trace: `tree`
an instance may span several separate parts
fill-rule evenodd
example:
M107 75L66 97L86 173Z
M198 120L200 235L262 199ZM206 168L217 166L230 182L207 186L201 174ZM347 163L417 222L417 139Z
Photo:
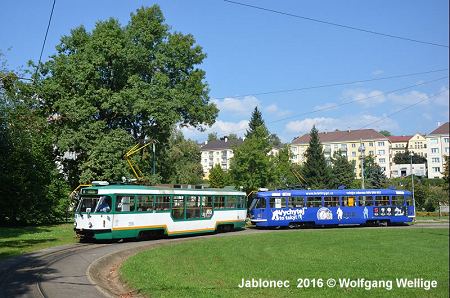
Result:
M183 135L180 131L174 130L169 140L168 147L165 157L160 159L161 167L165 168L165 170L162 177L163 181L167 181L168 183L179 184L198 184L202 183L203 177L203 170L201 164L201 155L199 146L193 140L185 140Z
M292 186L296 185L303 184L303 181L299 181L293 172L297 170L295 165L292 164L290 160L290 152L288 147L284 147L286 148L282 148L276 156L272 157L272 178L268 185L269 187L274 189L281 188L285 188L288 186Z
M383 130L379 131L379 133L387 137L391 136L391 132L390 132L386 130Z
M262 133L269 135L267 128L266 128L264 120L263 120L261 112L258 109L258 107L255 107L250 120L249 124L249 128L246 133L246 138L250 137L255 133L257 128L261 127L261 128L264 132Z
M0 225L53 223L64 219L69 205L67 184L61 176L54 161L53 150L53 136L46 119L39 115L38 111L27 98L22 97L17 88L20 84L15 74L0 68L0 214Z
M214 141L218 140L218 137L217 132L212 132L214 133L209 133L208 136L208 142Z
M148 8L141 8L131 15L131 19L126 26L121 26L115 18L98 22L90 33L83 26L72 30L70 35L62 37L56 53L51 59L40 67L40 75L36 81L35 93L39 95L35 104L40 106L44 117L49 118L56 135L55 142L60 159L66 152L74 152L77 158L64 164L64 171L67 176L80 177L80 182L86 182L95 178L99 175L105 179L114 179L122 175L127 166L112 153L122 149L121 154L131 145L140 141L158 140L157 160L166 155L167 142L175 124L200 128L214 123L218 110L214 104L210 103L204 71L198 68L206 56L200 46L196 45L193 36L170 32L159 7L155 5ZM159 162L157 170L163 178L171 175L163 173L166 169ZM114 148L104 148L106 140L113 142ZM114 161L108 163L100 162L109 158Z
M411 162L410 150L409 152L407 148L403 153L400 152L396 153L393 159L394 163L397 164L410 164ZM427 159L424 157L416 153L413 153L412 159L412 163L415 164L420 164L427 163Z
M281 147L282 145L282 143L279 137L277 136L279 135L274 134L270 134L269 136L269 140L272 146L275 147Z
M305 153L306 161L302 169L303 175L305 179L308 186L313 189L322 188L327 188L330 182L330 170L327 164L319 138L318 131L314 125L310 133L310 138L309 145Z
M370 155L364 157L364 169L365 187L368 188L373 188L377 189L386 187L387 185L387 178L384 173L380 166L375 162L374 158Z
M234 156L231 160L230 169L230 174L234 184L238 189L241 187L248 193L262 187L266 187L272 179L271 166L271 161L268 155L271 148L268 139L268 135L264 126L258 126L253 132L239 147L234 148Z
M233 133L228 135L228 140L231 141L235 141L239 139L237 135Z
M331 178L329 187L335 189L342 185L346 186L348 189L352 186L356 177L355 170L355 163L348 161L347 157L339 151L334 154L332 159Z
M217 164L210 170L209 175L209 181L210 187L217 188L222 188L230 184L230 178L228 173L222 169L222 167L218 164Z
M444 189L448 192L449 192L449 187L450 183L449 172L450 170L449 165L449 161L450 159L448 155L447 155L445 156L444 157L444 169L442 174L443 174L444 185Z

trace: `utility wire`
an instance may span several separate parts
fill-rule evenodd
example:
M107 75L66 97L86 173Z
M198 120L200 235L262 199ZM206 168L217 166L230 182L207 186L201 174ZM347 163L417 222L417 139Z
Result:
M284 89L254 93L250 93L242 95L235 96L217 97L212 97L215 99L235 98L239 98L247 96L266 95L270 94L285 93L315 89L333 87L346 85L350 85L359 83L363 83L382 80L392 79L419 75L445 71L448 71L448 68L440 69L422 72L420 72L398 75L368 79L358 80L346 82L334 83L304 87L289 89Z
M278 119L273 121L267 122L267 124L271 124L284 121L301 116L303 116L320 112L337 108L354 103L372 99L380 96L392 94L396 92L405 90L410 89L414 87L421 86L449 78L446 76L435 79L419 83L396 89L385 92L381 92L381 93L373 96L369 96L353 100L346 101L340 104L335 105L328 107L316 109L291 116L283 118ZM235 133L247 130L246 128L244 129L240 129L233 131L227 132L229 133L222 135L225 136L231 133Z
M46 41L51 23L52 18L56 1L57 0L53 0L53 3L49 19L45 35L41 50L37 67L36 68L35 76L37 76L37 74L39 70L40 65L43 53L45 46Z
M223 1L231 4L243 6L251 8L265 11L287 16L306 20L315 22L329 25L343 28L358 31L376 35L392 38L413 42L418 43L441 47L449 48L449 46L447 45L430 42L404 37L396 35L379 32L370 30L342 24L322 20L303 16L294 14L257 6L252 5L234 1L225 0Z

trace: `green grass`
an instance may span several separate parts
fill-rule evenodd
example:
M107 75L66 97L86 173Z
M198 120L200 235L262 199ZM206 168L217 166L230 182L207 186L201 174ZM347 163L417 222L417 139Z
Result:
M73 230L73 224L61 224L59 225L55 225L31 227L18 227L12 228L0 227L0 259L35 251L46 248L75 242L77 241Z
M347 228L339 229L276 231L270 233L203 239L176 244L170 244L140 253L126 261L120 269L121 277L132 287L147 296L158 297L274 297L311 296L342 297L346 296L397 297L401 296L416 297L448 297L449 243L449 229L413 228L380 229L376 228ZM368 290L351 288L296 288L298 278L321 278L325 281L329 278L363 278L371 280L394 280L393 290L379 289ZM242 279L255 279L290 280L290 288L276 289L238 289ZM437 280L438 288L427 291L420 289L400 289L395 286L395 278L419 278Z
M440 216L442 217L436 216L416 216L416 221L449 221L449 216Z

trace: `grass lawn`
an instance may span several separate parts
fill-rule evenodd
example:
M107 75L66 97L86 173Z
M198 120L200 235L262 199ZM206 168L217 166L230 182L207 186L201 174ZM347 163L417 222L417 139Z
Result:
M416 216L416 220L419 221L445 221L449 221L449 216L440 216L442 217L436 216Z
M449 229L411 228L380 229L376 228L340 228L315 230L275 231L270 233L203 239L183 243L171 244L140 253L126 261L120 270L121 275L131 286L147 296L158 297L247 297L322 296L332 297L358 296L395 297L401 296L416 297L448 297L449 259ZM377 289L326 287L326 280L344 278L374 280L393 280L393 290ZM437 281L437 288L428 291L421 289L399 289L396 285L396 278L420 278ZM290 280L290 288L258 288L242 289L238 287L244 279ZM323 287L296 288L298 278L322 278L324 283Z
M73 223L65 224L31 227L22 227L12 228L0 227L0 259L8 257L22 254L46 248L70 243L74 243L77 241L73 230Z

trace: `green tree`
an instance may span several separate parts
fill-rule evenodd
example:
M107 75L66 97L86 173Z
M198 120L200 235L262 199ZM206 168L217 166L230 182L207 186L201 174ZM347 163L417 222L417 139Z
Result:
M231 141L235 141L239 139L237 135L233 133L228 135L228 140Z
M388 180L380 166L375 162L374 158L370 155L364 157L364 169L365 187L368 188L376 188L374 189L383 188L387 186L387 184Z
M394 163L399 164L410 164L411 162L411 155L410 157L411 152L406 149L404 153L400 152L396 153L393 159ZM415 164L420 164L427 163L427 159L424 157L416 153L413 153L412 159L412 163Z
M308 186L313 189L323 188L327 188L330 183L330 168L327 163L324 155L322 145L319 140L318 131L314 125L310 133L310 138L309 145L305 153L306 161L302 169L303 176Z
M218 137L217 132L212 132L214 133L209 133L208 136L208 140L207 138L208 142L219 140L218 139Z
M340 151L334 153L334 155L332 159L331 178L329 187L335 189L342 185L347 186L345 187L350 188L353 184L356 177L355 170L355 163L348 161L347 157L343 155L342 155Z
M249 123L249 128L246 133L246 138L248 138L252 136L252 135L256 133L257 128L262 128L260 129L264 131L259 133L267 134L268 138L269 134L264 121L261 113L258 109L258 107L255 107L250 120Z
M203 170L201 164L201 154L199 146L193 140L186 140L180 131L174 130L170 138L166 152L166 157L160 160L161 166L165 168L163 180L174 184L200 184L203 180ZM150 163L148 163L149 167Z
M222 188L230 184L230 178L228 173L222 169L222 167L218 164L216 164L211 170L210 169L208 181L209 180L210 187L217 188Z
M444 191L445 189L448 193L449 191L449 187L450 183L449 172L450 170L449 165L449 161L450 159L448 155L444 156L444 169L442 175L443 173L444 187Z
M391 132L390 132L386 130L383 130L379 131L379 133L387 137L391 136Z
M270 142L273 147L281 147L282 145L282 143L279 137L277 136L279 135L274 134L270 134L269 137Z
M272 179L271 166L271 161L269 156L270 148L267 131L264 126L258 126L253 132L239 147L234 148L234 156L231 160L230 169L230 174L234 184L238 189L241 187L248 193L262 187L266 187Z
M131 19L127 25L121 26L116 19L99 21L90 33L83 26L72 30L70 35L62 37L56 53L51 59L40 67L40 75L36 83L36 94L40 94L35 104L42 106L43 115L49 118L56 135L57 154L61 157L67 152L74 152L77 158L65 163L64 172L71 177L80 177L80 183L95 179L99 175L107 179L114 179L122 175L127 169L126 164L112 153L117 151L124 153L127 148L141 140L158 140L157 160L167 155L167 144L173 125L199 127L213 124L218 112L216 106L210 102L204 71L198 68L206 56L195 42L193 35L170 32L159 7L155 5L148 8L141 8L131 15ZM164 179L170 177L162 163L158 163L157 171ZM113 143L114 148L105 148L105 138ZM102 162L109 158L114 161L108 163Z
M56 222L64 219L69 205L67 185L57 169L53 154L53 136L46 119L39 114L35 106L29 105L30 101L22 96L18 91L19 82L16 75L1 68L0 73L0 225L35 224Z
M273 156L271 160L272 162L272 178L268 186L273 189L280 188L285 188L288 186L292 186L296 185L303 184L303 182L298 180L294 173L297 170L295 165L292 164L290 160L290 152L287 146L281 149L276 156Z

